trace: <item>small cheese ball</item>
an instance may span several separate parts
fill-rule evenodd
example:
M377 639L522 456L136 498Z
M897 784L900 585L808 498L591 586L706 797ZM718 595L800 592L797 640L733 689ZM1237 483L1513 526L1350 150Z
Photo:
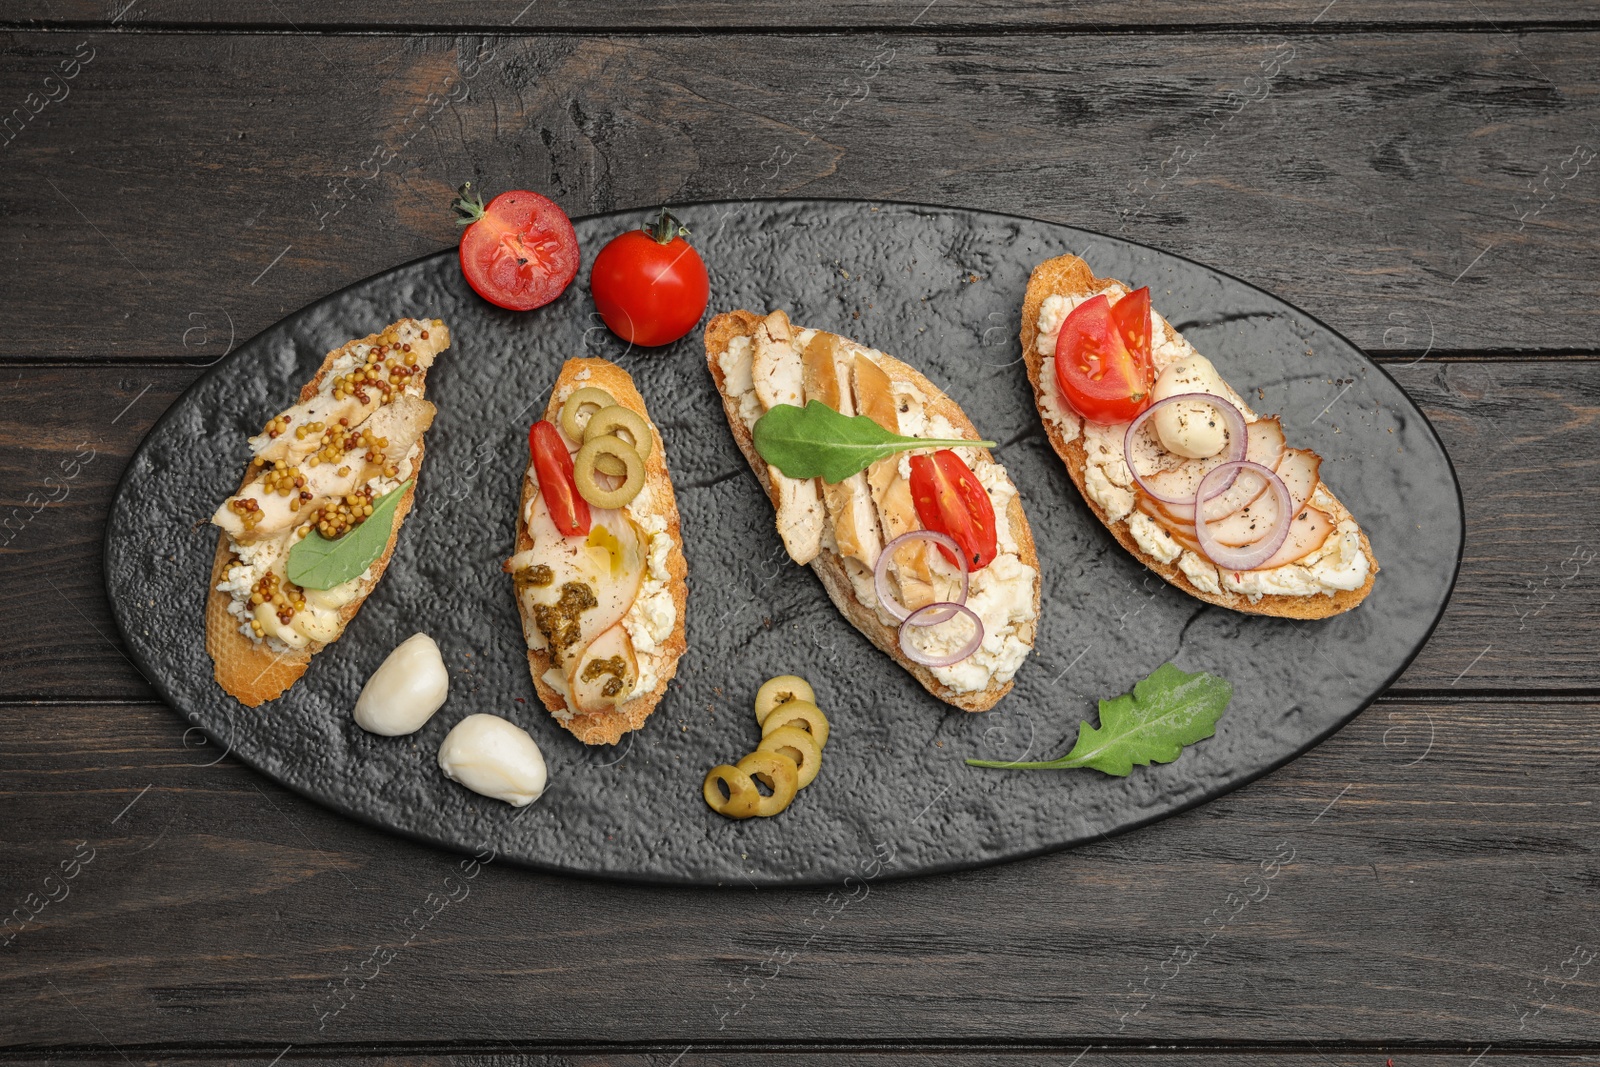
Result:
M468 716L455 725L442 742L439 753L439 763L446 776L479 794L520 807L530 804L543 794L547 780L546 763L537 745L526 731L507 720L491 714L479 713Z
M1201 459L1216 456L1227 446L1226 425L1212 404L1198 401L1174 403L1154 413L1151 422L1161 443L1168 451L1188 458ZM1169 364L1159 375L1152 394L1152 403L1187 393L1205 393L1217 396L1225 403L1230 403L1228 388L1210 361L1203 356L1196 354Z
M352 715L356 723L369 732L386 736L398 736L412 733L421 728L444 703L448 695L449 679L439 648L430 636L418 632L396 647L367 681L358 698Z

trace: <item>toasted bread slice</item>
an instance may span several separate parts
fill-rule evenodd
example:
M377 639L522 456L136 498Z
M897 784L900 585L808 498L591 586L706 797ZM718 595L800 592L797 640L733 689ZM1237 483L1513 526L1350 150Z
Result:
M230 536L226 531L220 533L211 571L205 615L207 649L214 662L214 675L220 686L246 706L255 707L282 694L304 674L313 656L333 642L312 641L302 649L274 650L266 641L248 637L241 632L239 618L228 610L232 596L218 587L237 558ZM404 319L371 336L355 340L330 352L299 394L298 402L305 404L317 396L323 381L337 360L363 346L386 344L427 331L430 356L450 346L449 329L439 320L424 321ZM419 437L411 465L412 482L396 508L393 525L385 550L370 568L370 577L362 580L358 596L338 609L340 637L386 570L403 523L413 504L419 471L425 449ZM413 384L424 386L428 369L424 366L413 375ZM248 468L240 486L241 491L252 482L252 473Z
M655 685L616 704L582 712L569 707L567 696L544 679L554 664L548 647L528 648L529 669L539 698L557 721L586 745L616 744L626 732L640 729L661 700L686 648L687 564L682 550L680 521L665 456L665 445L629 373L604 359L578 358L566 361L555 384L543 418L556 424L564 399L579 387L603 388L620 405L642 417L651 430L654 442L645 462L646 486L639 500L648 501L641 509L628 504L627 511L636 521L652 516L664 520L664 534L669 538L664 589L670 596L675 614L670 634L648 654L654 661ZM531 467L523 479L515 550L519 554L535 547L528 529L532 503L539 489ZM516 597L526 633L535 629L522 596Z
M778 483L784 476L770 468L756 451L751 434L753 406L766 401L730 383L723 358L740 338L750 338L753 349L762 331L781 333L788 320L781 311L763 315L737 309L712 318L705 331L707 362L735 440L774 505L780 534L795 558L807 557L833 603L852 624L940 700L968 711L986 711L1012 689L1015 670L1021 659L1006 672L995 671L982 688L954 688L940 680L933 669L909 659L900 648L898 628L858 595L862 561L847 556L871 551L871 536L840 536L847 524L861 522L862 508L873 507L881 544L898 533L919 527L903 478L896 480L896 459L881 460L867 471L835 486L819 486L817 493L828 505L827 530L818 544L806 543L796 555L794 529L785 529L785 512L799 495ZM852 391L818 367L819 352L811 347L820 337L837 356L839 374L849 373L856 414L869 416L887 427L897 413L883 392L890 382L910 384L922 398L925 415L942 417L954 429L953 437L982 439L960 407L912 366L855 342L813 330L800 345L805 329L790 327L804 373L811 385L807 399L820 399L839 410L841 395ZM986 449L972 449L980 463L992 464L1012 493L1001 509L1021 567L1017 580L1031 581L1031 615L1014 623L1011 635L1023 648L1022 656L1032 649L1039 612L1039 564L1031 531L1014 486ZM910 579L914 572L927 573L917 556L929 549L923 545L898 549L896 563ZM808 495L800 516L810 515Z
M1039 348L1039 320L1045 300L1054 295L1080 299L1116 287L1120 292L1132 288L1115 280L1096 277L1087 264L1077 256L1065 255L1041 263L1032 273L1024 298L1021 326L1021 341L1028 374L1049 440L1090 509L1125 549L1171 584L1202 601L1241 612L1299 619L1323 619L1352 609L1370 593L1378 567L1365 531L1359 531L1359 550L1367 562L1365 580L1356 588L1301 594L1266 593L1255 597L1227 588L1226 577L1219 572L1217 589L1201 588L1180 565L1191 552L1165 562L1144 550L1135 538L1128 522L1137 511L1116 520L1096 501L1087 488L1088 456L1081 427L1083 420L1063 407L1053 380L1045 380L1046 356ZM1326 506L1334 522L1355 521L1324 482L1316 487L1318 506ZM1157 344L1166 336L1182 338L1153 310L1153 330ZM1193 568L1204 577L1204 568Z

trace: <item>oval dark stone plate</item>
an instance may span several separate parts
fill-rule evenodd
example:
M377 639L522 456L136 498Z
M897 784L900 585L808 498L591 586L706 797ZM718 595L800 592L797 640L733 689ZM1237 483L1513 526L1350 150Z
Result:
M118 491L104 555L109 592L130 653L171 706L233 755L295 791L377 826L454 849L495 846L503 856L541 869L648 882L707 884L799 884L953 870L1055 850L1150 822L1231 790L1301 754L1357 714L1399 674L1428 638L1450 595L1463 543L1462 499L1449 461L1429 423L1389 376L1324 325L1254 287L1171 254L1060 225L964 210L850 201L752 201L678 208L712 272L712 310L786 308L795 321L857 338L914 364L965 408L1019 486L1041 557L1044 609L1036 646L1012 692L990 713L972 715L938 703L838 616L812 572L786 560L766 500L733 443L706 370L699 331L663 351L630 351L599 323L583 273L560 300L532 314L506 313L478 299L463 281L452 249L336 292L257 336L208 372L166 413L136 452ZM1367 529L1382 569L1369 600L1347 615L1314 623L1246 616L1201 604L1166 585L1119 548L1084 506L1042 432L1019 355L1019 312L1027 275L1036 263L1069 250L1084 255L1099 274L1151 286L1155 303L1260 411L1282 413L1291 443L1320 451L1326 480ZM217 687L203 641L202 605L217 532L203 521L236 486L249 452L244 438L289 403L328 350L405 315L445 319L455 340L430 376L429 398L439 406L416 501L387 574L345 634L285 696L251 711ZM645 728L612 748L586 748L558 727L535 698L503 558L510 554L530 417L541 410L563 359L584 354L612 357L635 376L667 443L689 565L688 648L675 682ZM1114 779L1093 771L1011 772L967 768L962 758L1047 758L1071 747L1080 720L1167 660L1229 678L1236 695L1216 734L1175 761ZM822 775L780 818L731 823L709 812L698 795L705 770L752 750L759 736L750 703L764 678L789 671L810 678L835 726ZM548 758L552 785L525 810L484 799L445 779L435 761L440 740L457 720L490 711L528 728ZM399 641L420 629L438 640L453 676L449 701L419 733L402 739L373 736L353 725L350 710L364 680ZM635 211L576 221L587 263L609 237L646 217Z

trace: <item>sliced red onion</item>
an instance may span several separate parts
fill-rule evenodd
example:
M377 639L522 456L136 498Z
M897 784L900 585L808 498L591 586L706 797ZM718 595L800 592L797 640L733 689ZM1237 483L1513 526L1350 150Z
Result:
M1236 571L1253 570L1273 556L1286 540L1293 520L1293 503L1286 485L1276 472L1262 465L1249 461L1238 461L1221 464L1201 480L1196 499L1209 499L1208 490L1213 494L1222 491L1217 484L1235 476L1239 471L1248 470L1265 478L1278 503L1275 525L1261 538L1248 546L1234 547L1221 544L1210 533L1210 521L1197 513L1195 527L1197 539L1204 554L1214 563L1225 570Z
M1196 392L1176 395L1157 402L1148 407L1129 424L1124 436L1124 457L1131 475L1143 491L1153 498L1165 503L1193 505L1196 498L1166 494L1156 491L1138 470L1134 458L1134 446L1138 433L1155 413L1165 407L1180 402L1199 402L1211 405L1222 416L1228 435L1227 451L1221 458L1225 464L1237 463L1245 457L1248 441L1248 428L1243 415L1230 401L1213 394ZM1226 483L1214 486L1213 495L1226 491L1232 484L1231 476ZM1198 497L1203 501L1210 497Z
M927 530L916 530L901 535L892 540L883 550L874 569L875 589L880 603L891 616L898 620L905 620L912 612L896 600L891 592L888 573L890 560L899 548L915 542L928 541L946 548L956 560L961 570L960 594L956 601L964 605L969 587L969 576L967 563L964 554L955 540L947 535ZM953 612L936 619L927 619L920 625L932 625L953 617Z
M911 613L901 625L899 632L899 644L902 651L912 661L931 667L942 667L951 665L967 658L981 646L984 638L984 628L980 617L965 605L952 602L934 602ZM931 656L916 648L910 639L909 631L913 628L921 627L951 620L956 614L964 614L971 619L974 632L971 638L957 650L941 656Z

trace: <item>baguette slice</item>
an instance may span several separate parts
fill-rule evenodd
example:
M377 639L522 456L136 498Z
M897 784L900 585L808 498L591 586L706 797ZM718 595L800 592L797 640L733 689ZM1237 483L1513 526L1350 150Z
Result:
M559 425L559 413L566 396L579 387L603 388L620 405L640 415L650 427L654 443L645 462L647 505L643 513L664 519L670 546L666 561L666 585L676 614L670 634L650 655L655 658L657 680L653 688L636 694L615 705L588 712L572 711L564 694L544 680L553 663L548 647L529 647L527 655L530 672L539 697L558 722L586 745L616 744L626 732L640 729L661 700L687 647L685 623L687 590L687 565L682 549L679 516L665 458L665 445L629 373L604 359L578 358L565 362L542 418ZM523 480L515 549L518 554L535 547L529 528L531 506L539 488L531 465ZM526 633L537 632L523 597L516 597Z
M958 690L943 683L930 668L908 658L900 648L898 627L886 623L877 610L861 601L835 538L825 538L812 557L810 545L803 551L837 609L879 649L903 667L936 698L967 711L987 711L1013 688L1012 676L977 689ZM741 407L742 392L731 389L721 359L738 337L756 338L759 331L782 333L788 322L780 311L766 316L740 309L713 317L704 332L708 367L722 400L729 427L739 447L774 506L780 535L785 534L785 510L794 508L794 496L758 454ZM925 398L925 412L945 418L956 431L954 436L978 440L982 438L959 406L914 368L890 356L842 338L839 343L853 356L864 355L890 379L911 383ZM1039 564L1033 538L1018 494L1012 495L1004 511L1021 563L1032 571L1031 616L1017 627L1016 637L1031 651L1039 614ZM880 482L873 494L879 507L877 520L897 531L920 527L901 483L900 499L881 494L881 476L896 460L884 460L857 478ZM882 423L894 410L882 411L880 396L866 396L859 412ZM900 548L896 565L927 574L918 561L901 556L919 549ZM841 485L821 487L820 495L834 503ZM973 449L986 462L994 462L987 450ZM829 523L840 519L836 509L828 514ZM796 547L784 538L792 556ZM797 338L802 328L792 328Z
M1055 417L1059 400L1054 380L1045 381L1045 356L1039 349L1039 318L1044 301L1050 296L1085 297L1119 285L1125 290L1131 288L1115 280L1096 277L1087 264L1075 255L1064 255L1041 263L1031 274L1022 309L1021 342L1028 373L1045 430L1052 445L1086 503L1124 549L1171 584L1201 601L1245 613L1300 619L1318 619L1340 614L1357 606L1369 594L1379 568L1364 530L1359 532L1360 550L1368 562L1365 582L1356 588L1329 593L1291 594L1265 594L1256 599L1221 585L1215 592L1198 587L1179 566L1182 557L1165 563L1143 550L1132 535L1126 519L1113 521L1086 489L1087 457L1082 432L1071 438ZM1320 483L1316 492L1333 506L1330 517L1336 522L1354 519L1324 483ZM1180 336L1153 310L1153 332L1158 343L1165 334Z
M228 533L220 532L212 568L205 614L207 650L214 662L214 676L223 689L248 707L255 707L282 694L304 674L314 656L331 642L312 641L306 648L280 652L241 633L239 619L227 610L232 596L217 588L236 558ZM449 329L439 320L426 321L403 319L376 334L350 342L330 352L299 394L298 401L303 404L316 396L327 373L339 357L363 345L369 346L426 328L431 336L427 344L434 354L450 346ZM370 568L371 578L363 581L357 597L339 609L340 637L386 570L404 520L413 505L417 480L425 449L419 437L412 467L412 485L406 490L396 508L393 526L385 550ZM425 385L427 368L421 369L413 379L418 386ZM243 490L253 478L248 469L239 489Z

